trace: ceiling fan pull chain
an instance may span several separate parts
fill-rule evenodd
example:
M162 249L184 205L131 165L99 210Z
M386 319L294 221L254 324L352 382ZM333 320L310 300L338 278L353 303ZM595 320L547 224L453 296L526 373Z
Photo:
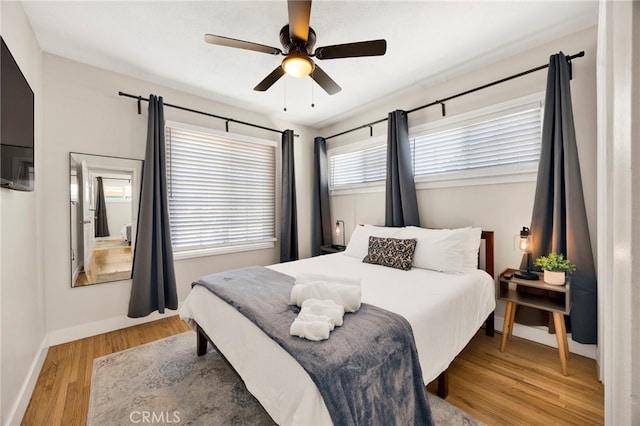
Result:
M314 98L314 82L312 77L311 82L311 107L313 108L315 107ZM312 75L313 77L313 72Z
M287 105L286 88L286 79L287 78L283 79L283 89L284 107L283 109L286 113L287 109Z

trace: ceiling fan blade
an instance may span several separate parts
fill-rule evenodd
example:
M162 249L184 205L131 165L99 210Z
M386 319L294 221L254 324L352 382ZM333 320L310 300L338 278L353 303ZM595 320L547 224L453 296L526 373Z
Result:
M261 52L275 55L282 54L281 50L277 48L256 43L229 38L227 37L209 34L205 34L205 41L211 44L243 49Z
M306 42L309 34L309 27L311 8L311 0L288 0L289 31L291 40L295 39Z
M283 67L279 66L273 71L258 84L253 90L258 91L266 91L277 81L284 75Z
M333 95L341 91L341 87L318 66L316 65L313 71L310 75L312 79L318 83L329 95Z
M317 48L314 54L317 59L332 59L353 57L374 56L380 56L386 54L386 40L382 39L376 40L343 44L321 47Z

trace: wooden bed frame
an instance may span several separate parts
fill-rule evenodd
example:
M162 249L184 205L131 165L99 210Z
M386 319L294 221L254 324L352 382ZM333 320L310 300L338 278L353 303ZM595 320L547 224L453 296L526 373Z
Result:
M231 364L218 349L212 340L200 326L196 322L197 342L197 355L202 356L206 354L207 350L207 344L209 343L237 376L242 380L241 376L237 372ZM494 269L494 231L482 231L481 239L485 241L485 259L484 270L495 280ZM444 400L448 394L448 370L444 370L437 378L437 395ZM494 312L491 312L485 321L485 334L490 337L494 337Z

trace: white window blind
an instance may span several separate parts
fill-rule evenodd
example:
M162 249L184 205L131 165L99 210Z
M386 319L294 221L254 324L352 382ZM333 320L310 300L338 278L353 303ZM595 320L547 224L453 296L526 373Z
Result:
M205 129L190 127L168 122L166 128L170 220L174 251L208 251L233 246L246 246L250 250L255 243L275 242L275 195L276 143Z
M378 145L350 152L335 155L329 154L330 172L330 188L334 187L366 183L384 180L386 176L386 144Z
M428 124L412 127L409 131L414 175L421 188L512 182L534 179L540 153L542 122L542 94L536 94L472 112L445 118ZM359 191L382 190L382 184L386 177L386 138L332 148L328 153L330 173L329 182L331 191Z
M541 108L537 107L516 113L504 115L493 119L416 137L414 141L414 173L415 177L435 175L466 170L491 169L508 167L517 168L536 165L539 159L541 135Z

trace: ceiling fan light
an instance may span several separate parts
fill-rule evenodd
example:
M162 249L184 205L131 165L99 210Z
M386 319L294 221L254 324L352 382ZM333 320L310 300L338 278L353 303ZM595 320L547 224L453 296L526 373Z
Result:
M294 56L292 55L285 58L282 63L282 66L285 72L293 77L299 78L308 76L312 72L313 68L313 63L308 57L302 56Z

